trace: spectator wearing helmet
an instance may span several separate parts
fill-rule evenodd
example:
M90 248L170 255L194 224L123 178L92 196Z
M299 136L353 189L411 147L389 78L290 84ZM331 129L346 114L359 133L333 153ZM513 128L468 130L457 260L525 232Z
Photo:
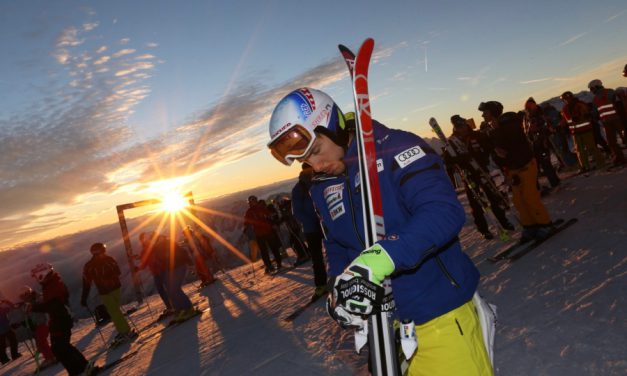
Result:
M536 239L541 239L549 235L552 229L552 222L548 212L541 200L537 185L538 169L531 145L524 132L522 122L523 115L512 112L503 113L498 119L497 126L492 136L496 153L502 158L507 180L511 186L514 205L518 211L520 222L523 227L520 243L524 243Z
M131 330L129 325L120 309L121 293L120 271L118 263L110 256L106 254L106 245L103 243L93 243L90 248L92 258L85 264L83 269L81 303L82 307L87 307L87 299L89 295L92 283L95 284L101 300L105 307L117 331L114 341L118 343L129 341L137 337L137 333Z
M329 275L334 286L327 300L327 312L342 328L362 328L384 294L382 284L385 278L390 277L395 301L394 315L401 321L413 322L420 344L409 360L408 374L492 375L493 371L483 340L473 298L479 282L479 272L468 256L463 253L457 236L465 221L464 211L449 180L440 157L425 141L415 134L389 128L373 120L373 133L385 224L386 236L364 250L364 230L357 139L346 123L343 113L330 96L320 90L301 88L288 94L276 106L270 120L270 141L268 145L274 157L287 166L295 160L309 164L316 173L309 192L324 229Z
M69 292L61 277L53 268L50 264L45 263L36 265L31 271L31 274L40 284L42 288L42 301L36 303L31 306L32 311L37 312L43 312L48 313L51 344L52 351L57 360L62 363L68 374L72 376L82 374L86 369L88 362L78 349L71 344L71 330L73 326L73 320L67 307L69 304Z
M277 265L277 270L282 268L282 260L280 252L280 245L277 241L277 237L272 226L271 218L272 214L265 203L259 201L256 196L252 195L248 199L248 203L249 207L244 216L244 226L248 227L252 227L254 232L256 241L259 247L264 265L266 274L271 274L274 270L269 254L269 249L271 250Z
M594 94L593 105L599 115L600 120L605 130L606 139L612 154L612 160L613 166L621 166L625 164L625 159L622 150L617 141L617 136L623 129L623 125L619 116L617 108L620 100L612 89L604 88L600 80L596 79L591 81L588 85L589 90Z
M590 153L594 157L595 163L597 168L601 168L605 165L605 161L604 157L597 147L595 141L593 132L592 115L587 105L575 97L572 92L566 91L561 96L564 105L561 111L562 120L562 124L567 126L574 141L577 158L579 163L580 173L585 173L590 170L589 159Z

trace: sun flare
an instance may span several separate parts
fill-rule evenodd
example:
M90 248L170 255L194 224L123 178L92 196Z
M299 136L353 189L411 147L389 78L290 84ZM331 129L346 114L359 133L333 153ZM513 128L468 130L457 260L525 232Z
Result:
M169 192L164 194L161 200L161 210L169 212L176 212L182 209L188 205L188 200L177 192Z

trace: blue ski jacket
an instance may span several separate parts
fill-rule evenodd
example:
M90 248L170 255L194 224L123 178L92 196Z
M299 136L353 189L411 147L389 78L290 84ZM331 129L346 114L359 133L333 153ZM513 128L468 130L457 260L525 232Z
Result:
M378 242L389 254L396 266L391 281L396 307L397 318L421 324L452 310L469 301L477 288L480 273L467 255L463 253L457 236L465 221L465 213L447 176L441 159L425 141L416 135L405 131L390 129L373 120L375 142L386 237ZM329 274L335 277L342 273L349 263L364 250L364 230L356 140L352 140L344 157L346 172L341 176L316 175L310 192L323 224Z

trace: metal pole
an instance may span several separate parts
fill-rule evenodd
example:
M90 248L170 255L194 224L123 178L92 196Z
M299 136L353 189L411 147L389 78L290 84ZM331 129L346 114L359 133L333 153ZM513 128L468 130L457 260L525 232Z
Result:
M117 212L121 229L126 252L127 258L129 265L133 282L135 292L138 304L139 306L143 302L143 298L141 286L141 282L137 273L134 260L131 243L128 232L128 228L126 222L124 214L124 205L117 205Z

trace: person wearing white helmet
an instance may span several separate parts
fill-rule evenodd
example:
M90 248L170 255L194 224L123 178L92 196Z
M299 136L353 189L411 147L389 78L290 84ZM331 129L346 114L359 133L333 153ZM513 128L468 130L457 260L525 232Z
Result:
M625 164L625 159L622 150L617 141L617 136L623 129L623 125L619 116L617 106L621 103L613 89L604 88L600 79L593 79L588 85L589 90L594 94L593 105L597 112L605 130L606 139L612 154L612 162L615 167L621 166Z
M51 344L52 351L57 360L61 362L69 375L80 375L87 369L88 362L78 349L70 343L71 335L71 330L73 326L73 319L67 307L69 304L69 292L60 275L53 269L52 265L45 263L41 263L36 265L31 271L31 276L39 282L42 288L43 297L41 302L34 303L31 307L32 311L37 312L46 312L49 316L49 324Z
M87 307L87 301L91 288L92 282L96 286L99 296L107 311L118 333L115 336L114 343L121 343L135 339L138 335L136 332L132 331L120 308L121 296L121 292L120 271L118 263L110 256L106 254L106 244L98 242L91 245L90 250L92 257L85 265L83 269L81 303L82 307Z
M386 233L386 237L365 250L363 239L364 230L357 149L353 123L346 121L342 112L330 96L320 90L301 88L291 92L278 103L271 117L269 147L273 156L283 164L289 165L295 160L309 164L315 171L310 193L324 229L328 271L333 289L327 301L327 312L341 327L350 328L366 326L367 316L381 308L383 278L390 277L396 305L393 313L398 320L414 322L419 346L409 360L409 375L449 374L454 375L492 375L493 371L483 340L473 300L479 281L479 272L468 256L463 253L457 237L465 221L465 214L445 171L440 157L424 140L412 133L388 128L373 120L373 129ZM343 289L340 279L356 289ZM358 294L368 290L367 298Z

